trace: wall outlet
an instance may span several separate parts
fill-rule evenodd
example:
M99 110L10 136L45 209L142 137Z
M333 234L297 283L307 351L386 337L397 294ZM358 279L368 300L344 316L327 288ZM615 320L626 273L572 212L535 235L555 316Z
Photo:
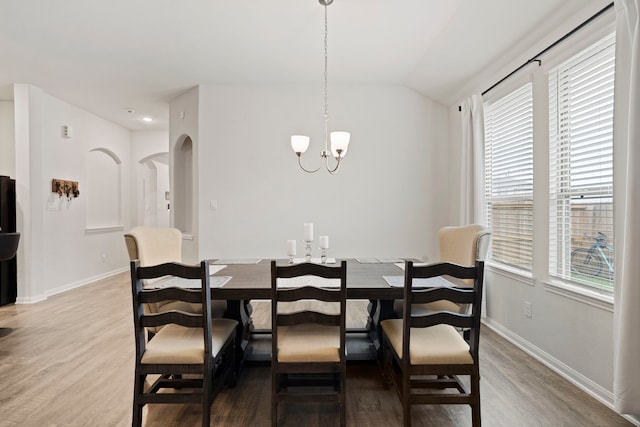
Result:
M529 318L532 318L532 303L527 301L525 301L524 304L524 315Z
M102 254L101 257L101 262L104 263L107 261L107 256L106 254Z

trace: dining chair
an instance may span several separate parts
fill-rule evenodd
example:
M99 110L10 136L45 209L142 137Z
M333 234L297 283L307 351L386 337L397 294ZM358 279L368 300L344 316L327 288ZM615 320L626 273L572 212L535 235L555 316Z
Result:
M439 229L438 233L439 249L440 253L439 262L446 262L468 266L473 266L476 260L485 261L488 250L491 236L491 232L483 226L478 224L471 224L462 226L446 226ZM450 301L441 300L423 304L415 304L411 307L414 314L424 314L428 312L437 311L466 312L469 306L456 304ZM403 304L402 300L397 300L394 304L394 310L398 318L402 316L402 310ZM473 281L464 281L472 287Z
M171 262L182 263L182 232L176 228L139 226L134 228L124 235L125 242L130 260L139 260L142 267L146 267ZM203 310L199 304L192 304L181 301L163 301L158 303L145 305L145 309L152 313L157 313L174 310L178 310L195 313L199 313ZM211 313L214 318L223 317L226 310L226 301L212 301ZM158 328L148 328L150 336L158 332ZM146 281L151 286L154 280L150 280Z
M411 427L411 405L424 404L466 404L471 406L473 427L481 427L480 396L480 378L478 354L484 265L483 261L476 261L474 266L462 266L450 263L441 263L424 266L414 266L412 261L406 261L405 266L403 319L388 319L381 322L383 341L384 375L386 382L394 385L403 405L403 426ZM429 303L442 300L457 304L469 304L470 312L457 313L449 311L412 313L410 307L416 303ZM469 288L455 279L473 280L473 287ZM464 338L460 329L469 330L468 338ZM460 377L469 377L470 388ZM447 282L441 276L450 276ZM451 285L442 285L451 281Z
M143 268L137 260L130 263L131 274L136 352L132 425L142 426L143 405L161 403L200 403L202 412L202 426L210 426L210 407L216 394L225 383L231 386L235 385L235 332L238 323L232 319L211 319L211 296L208 263L204 261L195 267L176 263L167 263ZM200 313L187 312L176 309L159 313L150 313L143 309L144 304L156 304L168 300L191 304L199 304L202 308ZM152 339L147 342L145 338L145 328L160 328ZM143 280L165 278L156 283L154 288L143 288Z
M280 267L275 261L271 261L272 313L272 351L271 362L272 384L272 426L278 426L278 405L285 401L332 401L337 403L339 407L341 427L346 425L346 394L345 390L346 378L345 318L346 304L346 260L337 267L308 263ZM302 300L309 301L308 309L291 312L287 310L287 305ZM316 311L317 302L330 303L332 310Z

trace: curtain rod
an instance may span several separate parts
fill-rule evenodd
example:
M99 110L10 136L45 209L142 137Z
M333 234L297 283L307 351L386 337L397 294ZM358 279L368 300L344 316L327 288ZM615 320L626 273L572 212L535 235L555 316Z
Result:
M536 58L544 54L583 28L602 15L614 6L614 2L611 2L606 6L570 31L547 47L508 74L497 82L481 93L481 95L484 95L527 66L533 62L537 62L540 66L542 61ZM459 106L459 111L461 111L461 106Z

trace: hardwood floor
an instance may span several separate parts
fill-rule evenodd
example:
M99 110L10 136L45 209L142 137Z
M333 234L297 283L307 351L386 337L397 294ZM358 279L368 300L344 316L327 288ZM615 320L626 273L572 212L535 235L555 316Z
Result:
M37 304L0 307L0 426L129 426L131 422L134 344L128 272L116 277L64 293ZM631 426L633 425L489 330L484 328L480 345L482 378L481 385L483 425L491 427L585 426ZM375 363L351 363L348 367L347 423L351 426L400 426L402 410L394 390L384 388ZM270 368L264 364L247 366L235 388L223 390L212 406L212 426L268 426L270 422ZM338 424L337 409L329 405L286 405L281 421L283 426L327 427ZM199 405L148 405L145 414L146 426L198 426L201 418ZM464 407L435 407L414 407L412 414L413 425L429 427L471 426L470 408ZM268 304L258 303L255 308L257 322L268 323L263 311L268 309ZM357 305L353 312L361 316L363 308ZM351 325L358 325L361 317L349 320Z

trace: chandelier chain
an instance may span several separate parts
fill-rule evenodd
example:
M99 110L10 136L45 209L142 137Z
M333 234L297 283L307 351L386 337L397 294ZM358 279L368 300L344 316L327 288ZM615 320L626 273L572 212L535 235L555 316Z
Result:
M325 2L324 9L324 71L324 114L325 120L328 120L328 30L327 9L327 5Z

